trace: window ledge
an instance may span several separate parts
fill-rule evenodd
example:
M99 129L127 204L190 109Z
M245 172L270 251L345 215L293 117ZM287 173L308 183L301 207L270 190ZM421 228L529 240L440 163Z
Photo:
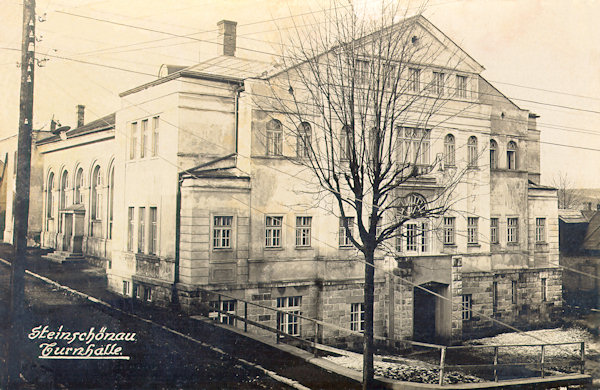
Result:
M285 248L281 247L264 247L264 250L267 251L281 251Z
M315 249L311 246L295 246L295 249L298 250L304 251L309 250L311 250Z
M467 246L469 247L473 247L480 248L481 246L481 244L477 243L468 243Z
M212 248L212 251L215 252L233 252L234 250L234 248Z
M447 248L457 248L457 245L455 244L448 244L444 243L443 246Z
M338 248L341 250L347 250L354 249L354 246L352 245L348 245L350 246L339 246Z
M508 241L507 246L517 247L521 244L513 242L509 242Z

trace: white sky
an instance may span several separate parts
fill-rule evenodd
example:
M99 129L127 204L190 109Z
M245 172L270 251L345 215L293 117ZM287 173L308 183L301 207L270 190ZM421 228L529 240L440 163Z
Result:
M43 68L36 68L35 83L34 128L48 127L52 114L65 125L73 125L76 120L75 109L76 104L86 104L86 122L118 110L121 104L117 93L153 79L162 63L188 65L215 55L216 23L223 18L238 21L238 55L246 57L261 56L255 51L276 52L280 37L278 28L286 27L292 19L286 17L316 10L329 0L231 0L227 1L209 0L37 0L37 12L47 20L36 25L37 36L43 38L37 45L38 59L47 54L133 70L129 72L51 57ZM486 68L483 75L520 106L541 115L538 122L542 135L542 178L548 184L557 171L567 172L578 187L600 187L600 1L552 0L429 0L424 15ZM0 104L0 138L15 133L18 125L19 70L15 64L20 58L22 4L17 0L0 0ZM194 40L77 17L66 12L178 35L194 34ZM414 0L406 5L415 9L420 3ZM131 45L145 41L155 41L141 45ZM556 106L574 107L580 110L572 110Z

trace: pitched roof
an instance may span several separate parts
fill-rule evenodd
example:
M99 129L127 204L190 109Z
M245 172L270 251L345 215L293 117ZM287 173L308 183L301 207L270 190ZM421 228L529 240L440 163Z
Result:
M68 131L66 133L67 138L71 138L88 134L100 132L114 129L115 125L115 119L116 113L110 114L90 122L84 125ZM50 136L42 139L41 139L36 142L38 145L50 143L59 141L62 139L59 134L54 134Z
M215 57L185 69L186 72L197 72L203 74L230 78L245 79L259 76L272 67L272 64L263 61L251 60L232 56L220 55L222 56Z
M584 216L580 210L566 209L558 209L559 220L560 220L566 223L586 223L590 220Z
M600 212L595 212L593 216L590 218L588 227L585 238L583 244L584 249L591 250L596 250L600 249Z

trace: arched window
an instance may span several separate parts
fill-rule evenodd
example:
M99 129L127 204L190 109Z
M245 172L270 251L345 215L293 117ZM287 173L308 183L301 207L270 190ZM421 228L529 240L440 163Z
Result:
M54 173L50 172L48 177L46 191L47 191L46 196L46 213L47 223L46 230L49 231L52 225L51 221L52 221L54 215L53 211L54 207L53 202L54 180Z
M477 139L475 136L471 136L468 140L468 166L473 167L477 167L478 163L478 152Z
M297 144L296 149L297 153L297 157L302 158L309 157L311 149L311 136L312 130L310 124L307 122L302 122L298 128L297 139Z
M273 156L278 156L282 155L283 138L282 123L274 118L267 123L266 128L267 143L266 148L266 154Z
M340 144L340 160L349 160L352 155L352 140L351 127L345 124L340 131L340 136L339 140Z
M64 170L60 180L59 193L59 211L65 209L67 205L67 198L68 176L68 171ZM59 213L58 219L59 227L59 232L62 232L62 218Z
M113 216L113 212L114 204L113 206L114 198L114 166L112 166L110 170L108 183L109 187L108 210L108 239L112 239Z
M455 137L451 134L447 134L444 140L444 163L448 166L454 166L455 164Z
M498 146L495 140L491 139L493 140L490 140L490 169L497 169L498 167Z
M403 216L410 218L418 218L423 217L427 209L427 202L425 198L421 195L417 193L411 193L405 197L403 201L402 212Z
M423 253L429 251L429 224L427 220L427 201L422 195L415 193L410 193L403 201L402 213L404 217L410 219L403 224L402 233L397 238L396 244L397 250L401 251Z
M75 178L75 184L74 182L75 189L74 200L74 204L83 204L83 188L84 182L83 184L84 177L82 168L79 168L76 173Z
M90 236L95 237L102 237L102 223L101 219L102 213L101 214L102 206L102 186L101 188L102 180L100 167L98 165L94 167L91 178L90 187L91 193L90 202L91 200L90 209Z
M517 168L517 145L514 141L510 141L508 144L507 149L507 169L512 170L516 170Z

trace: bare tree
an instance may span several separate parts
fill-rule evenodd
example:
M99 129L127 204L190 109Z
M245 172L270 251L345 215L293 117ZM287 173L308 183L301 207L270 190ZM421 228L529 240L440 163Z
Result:
M559 172L552 178L552 186L557 189L558 203L558 209L568 209L580 206L581 202L583 201L583 197L581 193L576 189L575 189L572 181L569 177L567 173L563 172Z
M269 126L283 127L294 136L296 152L291 161L306 168L318 184L318 188L333 199L349 241L361 252L365 262L364 310L365 316L363 378L363 388L371 388L373 383L373 321L375 260L377 256L396 255L395 240L403 234L402 226L409 220L418 219L437 221L455 201L453 191L466 170L454 157L454 144L448 155L429 156L432 142L443 143L447 128L446 121L471 107L467 104L445 108L462 91L448 85L446 73L456 67L464 60L446 45L441 45L420 26L421 16L406 17L397 4L382 2L375 18L360 12L349 2L335 5L324 12L325 20L310 20L311 30L296 28L284 47L280 71L267 76L268 92L255 95L255 105L275 118L284 116L285 120L267 126L265 137L267 153L281 153ZM424 197L416 196L414 188L429 180L431 184ZM426 232L410 232L411 240ZM434 77L430 80L422 77L426 70ZM477 159L480 153L476 150L469 159ZM355 218L354 230L348 217Z

